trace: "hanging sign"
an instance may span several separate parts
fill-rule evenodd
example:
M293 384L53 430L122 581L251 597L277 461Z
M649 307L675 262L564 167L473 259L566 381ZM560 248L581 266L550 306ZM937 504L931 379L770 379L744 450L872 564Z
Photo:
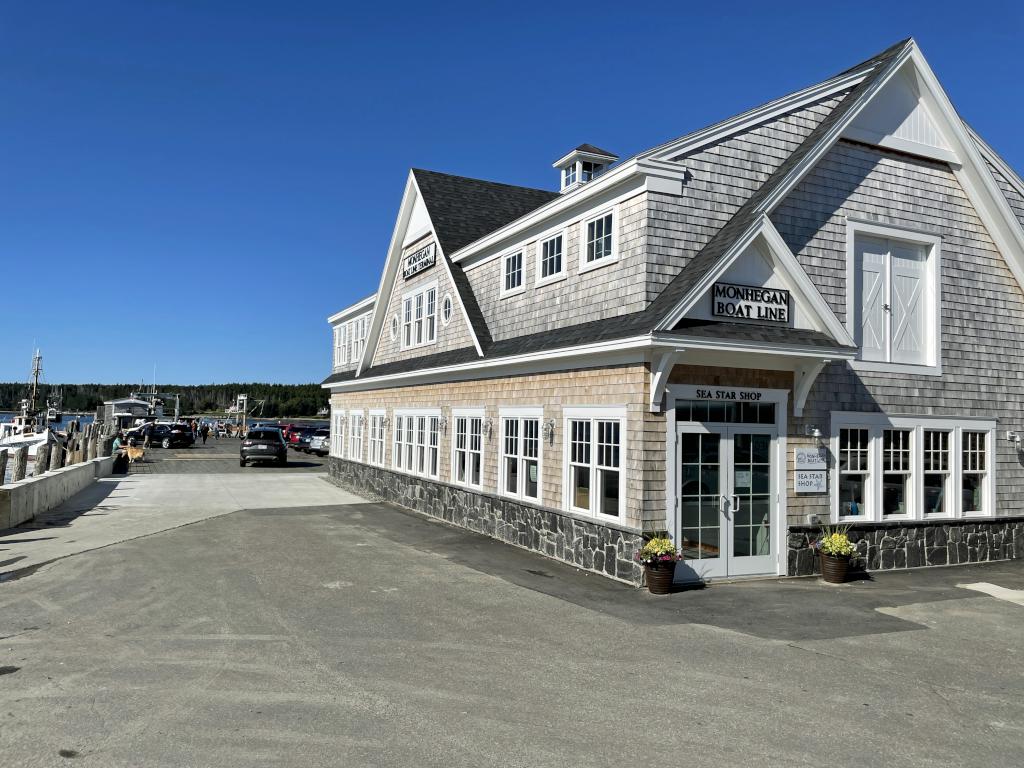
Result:
M435 247L434 242L406 256L404 260L403 271L403 275L404 279L408 279L414 275L427 269L433 266L436 260Z
M712 287L712 315L714 316L782 324L788 324L790 319L790 292L784 289L750 286L726 283L715 283Z

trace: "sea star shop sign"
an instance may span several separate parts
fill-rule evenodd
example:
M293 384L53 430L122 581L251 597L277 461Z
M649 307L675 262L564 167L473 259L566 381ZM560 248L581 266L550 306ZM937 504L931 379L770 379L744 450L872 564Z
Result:
M788 290L726 283L715 283L712 288L712 315L732 319L750 320L775 324L788 324L790 319L790 294Z
M430 244L412 253L405 257L403 268L403 278L407 279L433 266L436 260L435 243Z

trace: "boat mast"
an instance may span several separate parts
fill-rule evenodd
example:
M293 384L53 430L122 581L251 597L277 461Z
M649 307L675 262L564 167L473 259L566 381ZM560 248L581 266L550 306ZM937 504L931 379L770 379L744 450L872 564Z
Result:
M37 409L38 387L40 377L42 373L41 362L42 357L40 352L37 348L33 357L33 366L32 375L33 379L31 393L31 411L34 415Z

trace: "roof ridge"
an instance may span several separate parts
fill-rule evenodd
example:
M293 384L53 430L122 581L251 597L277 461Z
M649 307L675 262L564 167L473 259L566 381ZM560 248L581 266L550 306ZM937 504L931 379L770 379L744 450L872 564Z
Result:
M752 193L733 215L708 241L703 247L662 290L647 307L655 328L705 275L712 270L728 252L733 243L753 226L762 214L761 207L782 185L799 163L815 149L828 133L864 95L876 81L880 72L887 71L888 67L878 67L882 62L889 63L913 40L909 38L869 60L875 63L873 76L863 80L812 130L804 140L769 176L761 186Z
M498 187L505 187L513 189L544 193L557 197L559 193L553 190L518 185L478 178L414 167L411 169L414 174L425 174L463 181L485 184Z

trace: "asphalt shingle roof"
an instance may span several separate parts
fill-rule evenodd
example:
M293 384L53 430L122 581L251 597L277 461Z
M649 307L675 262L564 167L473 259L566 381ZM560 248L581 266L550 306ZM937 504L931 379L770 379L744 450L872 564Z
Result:
M813 151L836 124L843 119L909 44L909 38L847 71L851 72L873 67L871 73L842 100L686 266L643 311L493 342L461 265L448 263L487 360L651 333L668 313L715 267L736 240L759 220L762 204L785 183L791 172ZM443 251L448 255L558 197L557 193L413 169ZM687 321L668 334L680 336L799 344L824 348L846 349L825 334L797 329L714 322L696 323ZM360 378L410 372L479 360L474 347L381 364L364 370ZM337 383L354 378L354 371L330 375L323 384Z

